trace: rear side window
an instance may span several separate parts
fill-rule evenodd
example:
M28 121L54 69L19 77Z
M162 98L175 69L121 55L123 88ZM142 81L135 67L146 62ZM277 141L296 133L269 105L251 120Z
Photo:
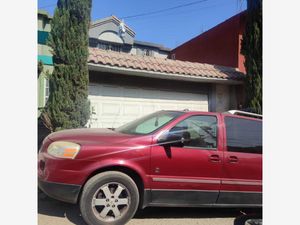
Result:
M250 120L238 118L230 117L225 117L226 134L227 142L227 150L231 152L236 152L251 153L262 154L262 121Z

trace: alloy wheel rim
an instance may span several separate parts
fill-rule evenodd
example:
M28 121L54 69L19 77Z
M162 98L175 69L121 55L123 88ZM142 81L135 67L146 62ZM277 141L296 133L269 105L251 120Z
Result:
M130 203L130 194L128 190L125 186L120 183L116 182L111 182L103 185L96 191L93 197L92 202L92 207L94 215L100 220L107 222L114 221L120 219L128 210Z

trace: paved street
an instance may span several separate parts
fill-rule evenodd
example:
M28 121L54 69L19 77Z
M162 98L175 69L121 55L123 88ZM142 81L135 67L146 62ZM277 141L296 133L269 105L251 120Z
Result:
M241 215L240 211L236 209L214 209L192 208L146 208L146 209L139 211L131 221L127 225L191 225L233 225L235 217ZM38 225L86 225L81 216L78 206L57 201L48 197L43 194L39 194L38 203Z

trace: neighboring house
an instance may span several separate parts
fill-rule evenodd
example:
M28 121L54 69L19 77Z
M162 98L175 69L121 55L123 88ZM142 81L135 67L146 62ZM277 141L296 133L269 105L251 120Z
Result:
M48 98L49 94L49 82L47 78L47 73L51 74L53 70L53 64L52 55L50 51L50 47L48 47L46 43L49 33L51 29L50 24L51 18L47 12L39 9L38 14L38 61L41 61L43 64L43 70L39 76L38 79L38 108L41 109L45 104ZM40 111L39 109L39 113L40 115Z
M38 13L38 53L37 60L43 62L43 70L38 76L38 117L40 117L41 109L44 107L49 96L49 81L47 77L52 73L53 69L53 61L49 46L47 46L47 40L49 33L51 29L50 22L52 18L47 12L43 10L39 10ZM45 127L40 119L38 119L38 150L44 138L49 134L49 130Z
M245 28L246 20L246 11L244 11L230 18L205 32L186 42L172 50L170 54L172 58L180 60L226 66L236 68L241 72L245 74L246 72L244 64L245 58L240 52L242 39ZM235 86L236 100L240 108L244 104L245 96L244 85ZM224 92L224 87L216 86L216 92L220 93Z
M91 24L89 32L89 42L90 47L99 48L105 50L109 50L118 52L122 52L134 55L148 56L166 58L169 56L171 49L165 47L157 44L135 40L135 32L115 16L111 16L96 21Z
M243 84L244 75L235 68L169 59L170 49L157 44L139 41L135 40L135 32L115 16L111 16L91 23L89 34L89 56L88 60L89 72L89 97L91 104L92 115L88 124L89 127L97 127L114 128L139 117L158 110L167 109L183 110L184 109L206 111L225 111L231 109L237 108L237 102L236 93L237 87Z
M246 17L246 11L244 11L232 17L203 33L188 41L172 50L171 53L172 57L181 60L196 62L213 64L220 65L237 68L242 72L246 73L244 65L245 57L240 53L242 37L245 29Z

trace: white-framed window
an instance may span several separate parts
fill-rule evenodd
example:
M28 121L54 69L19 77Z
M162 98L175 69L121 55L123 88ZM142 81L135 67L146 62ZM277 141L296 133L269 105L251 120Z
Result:
M146 56L153 56L153 50L146 48L138 48L137 51L137 55Z
M149 49L145 49L144 51L144 55L149 56L153 56L153 51Z
M45 93L44 91L45 95L45 105L47 101L48 101L49 95L49 79L47 78L45 78Z
M122 48L121 50L121 45L117 44L105 43L98 43L98 48L105 50L109 50L119 52L121 52Z

